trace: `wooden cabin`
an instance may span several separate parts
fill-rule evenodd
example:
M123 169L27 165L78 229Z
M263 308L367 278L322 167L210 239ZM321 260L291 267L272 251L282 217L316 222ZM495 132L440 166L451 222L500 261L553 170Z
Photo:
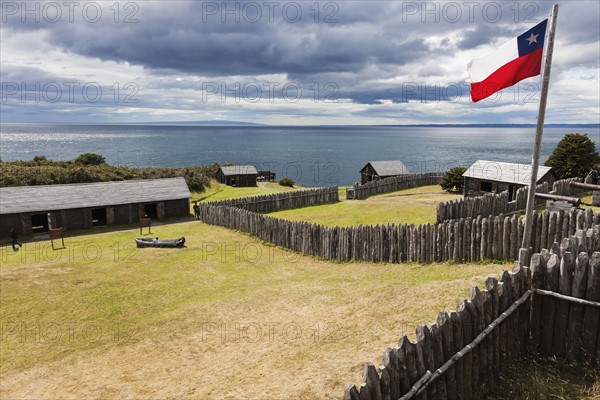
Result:
M0 236L9 236L10 228L15 228L19 234L24 235L48 232L50 228L62 228L66 230L86 229L94 227L136 223L147 214L152 220L190 215L189 202L191 194L183 177L175 178L87 183L8 187L0 188Z
M233 166L221 166L217 172L217 179L220 183L235 187L246 187L257 186L258 171L253 165L237 165Z
M472 197L479 196L490 193L499 193L504 191L508 191L509 201L513 200L518 189L529 186L531 177L531 165L526 164L510 163L482 160L478 160L463 174L464 180L464 197ZM537 178L537 184L547 182L551 188L557 177L551 167L539 166Z
M265 170L258 170L257 180L261 182L274 182L276 179L276 173L271 171Z
M371 181L387 178L397 176L409 174L407 167L399 160L395 160L391 161L370 161L360 170L361 178L361 185Z

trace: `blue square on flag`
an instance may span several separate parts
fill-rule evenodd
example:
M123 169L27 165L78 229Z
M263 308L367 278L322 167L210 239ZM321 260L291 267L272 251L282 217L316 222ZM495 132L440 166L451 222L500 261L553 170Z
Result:
M544 21L532 28L528 31L517 37L519 56L523 56L532 52L540 48L543 48L547 23L547 20Z

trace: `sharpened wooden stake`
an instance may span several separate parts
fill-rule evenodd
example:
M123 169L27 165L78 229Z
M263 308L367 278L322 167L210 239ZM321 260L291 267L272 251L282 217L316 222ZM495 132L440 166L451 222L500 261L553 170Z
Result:
M420 395L427 386L455 364L458 360L463 358L466 354L470 352L507 318L535 292L535 289L529 289L503 313L495 320L491 323L470 343L461 350L455 354L444 364L431 375L426 374L420 379L415 384L407 394L399 400L408 400ZM416 387L415 391L412 390Z

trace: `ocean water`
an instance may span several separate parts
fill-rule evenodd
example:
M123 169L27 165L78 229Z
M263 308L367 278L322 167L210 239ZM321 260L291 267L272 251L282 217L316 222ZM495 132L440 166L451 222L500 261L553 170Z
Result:
M0 124L0 157L3 161L28 160L39 154L54 160L72 160L81 153L92 152L104 155L109 163L136 167L157 166L186 166L216 163L253 164L259 169L268 169L276 172L278 178L287 176L306 186L349 185L360 179L359 171L368 161L401 159L412 172L426 172L446 169L457 165L468 166L479 159L508 162L530 163L535 131L533 127L409 127L383 126L337 126L315 127L248 126L240 127L218 126L152 126ZM576 132L586 133L600 145L600 128L549 127L544 130L541 160L547 159L558 142L565 134Z

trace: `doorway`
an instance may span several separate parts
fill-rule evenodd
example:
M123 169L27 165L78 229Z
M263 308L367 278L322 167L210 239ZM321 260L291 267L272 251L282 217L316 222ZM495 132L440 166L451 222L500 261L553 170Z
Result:
M31 221L32 233L40 233L49 232L48 215L45 213L41 213L39 214L32 214L31 217Z
M92 209L92 226L103 226L107 225L106 210L106 208L100 208L96 209Z
M144 205L144 212L149 218L154 219L158 219L158 215L157 204L155 203L149 203Z
M513 201L513 200L515 193L515 186L511 184L510 184L508 188L508 201Z

